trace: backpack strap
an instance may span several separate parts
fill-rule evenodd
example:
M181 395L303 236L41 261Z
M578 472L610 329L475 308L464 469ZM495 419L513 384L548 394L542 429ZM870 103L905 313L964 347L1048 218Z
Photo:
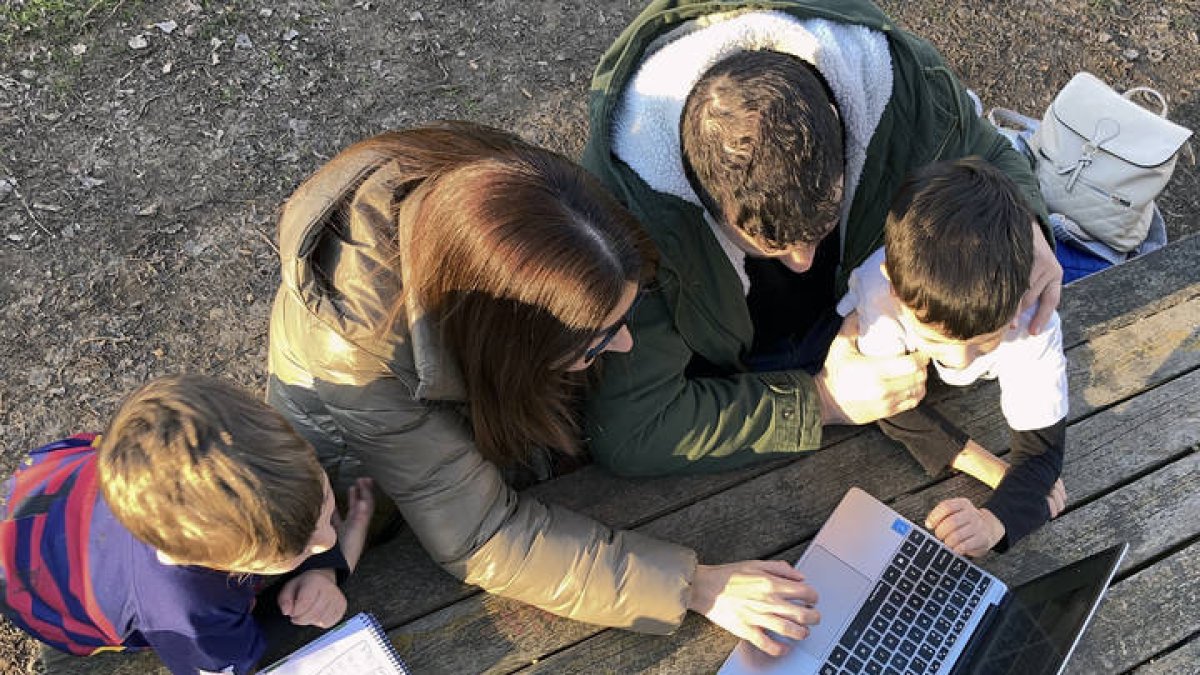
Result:
M62 651L83 655L120 645L123 641L97 603L89 572L89 539L91 520L98 494L94 443L98 436L82 434L37 448L10 480L0 528L2 599L0 608L16 625Z

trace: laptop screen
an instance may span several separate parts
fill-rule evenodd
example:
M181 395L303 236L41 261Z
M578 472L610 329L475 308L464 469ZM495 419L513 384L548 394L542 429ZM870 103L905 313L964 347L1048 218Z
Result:
M967 672L987 675L1034 675L1058 673L1075 645L1109 583L1127 547L1121 544L1038 578L1012 590L1012 597L993 622L969 662Z

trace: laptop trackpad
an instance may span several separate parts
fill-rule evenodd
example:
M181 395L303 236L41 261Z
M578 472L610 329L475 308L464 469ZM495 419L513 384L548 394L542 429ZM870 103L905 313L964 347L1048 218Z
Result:
M870 591L871 581L822 547L814 544L807 551L799 567L806 577L806 581L817 591L819 599L816 606L821 616L820 624L813 626L809 637L796 643L795 648L800 648L819 659L824 657L831 642L836 640Z

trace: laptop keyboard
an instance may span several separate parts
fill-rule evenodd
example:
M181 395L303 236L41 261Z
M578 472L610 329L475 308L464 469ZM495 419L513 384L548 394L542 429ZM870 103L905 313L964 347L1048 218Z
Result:
M991 582L987 576L954 555L933 537L913 527L860 610L847 628L819 671L820 675L924 675L938 670Z

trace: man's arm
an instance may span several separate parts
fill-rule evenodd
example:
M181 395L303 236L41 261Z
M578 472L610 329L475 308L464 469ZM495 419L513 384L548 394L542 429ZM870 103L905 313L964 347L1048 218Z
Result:
M800 371L740 373L716 377L692 377L686 372L695 355L674 325L671 312L661 291L649 290L630 324L635 341L631 353L606 355L598 383L589 393L586 410L586 434L595 460L621 475L654 475L725 470L750 464L768 457L814 449L821 443L821 410L812 377Z
M631 353L607 356L600 381L588 397L586 431L594 459L621 475L649 475L726 470L791 453L817 449L822 441L822 424L864 424L915 406L925 394L926 360L916 353L877 358L862 355L855 346L859 324L854 314L845 320L830 349L823 368L815 378L800 370L732 374L720 377L690 376L687 369L695 355L675 327L662 295L657 292L643 301L631 326L635 341Z

